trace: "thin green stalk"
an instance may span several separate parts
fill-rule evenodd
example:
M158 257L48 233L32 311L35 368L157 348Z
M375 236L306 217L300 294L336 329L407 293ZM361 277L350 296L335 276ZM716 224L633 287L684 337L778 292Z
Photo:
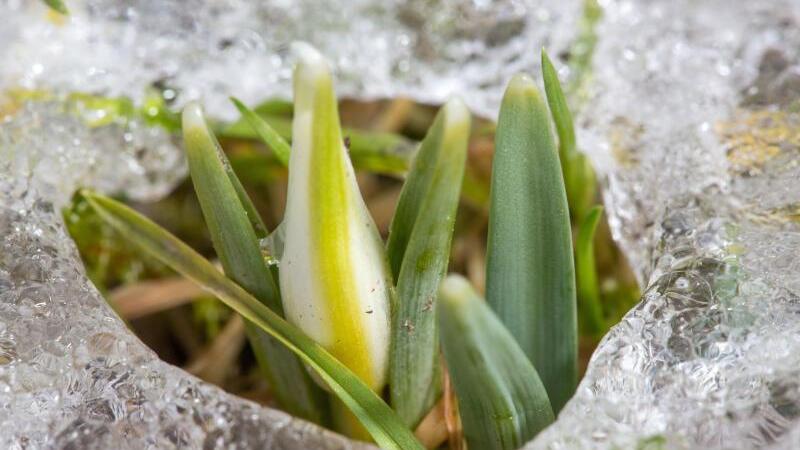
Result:
M390 384L391 404L407 426L415 427L430 408L441 393L436 318L436 303L438 286L447 271L454 225L464 171L470 126L470 115L464 104L458 100L451 100L442 108L422 143L402 190L395 215L392 221L387 247L392 274L397 281L397 299L392 318L392 348L390 358Z
M594 238L598 223L603 211L602 206L595 206L588 213L579 226L576 241L576 262L577 290L581 316L587 329L592 335L596 336L602 333L607 329L600 300L599 287L595 262L594 245Z
M148 219L115 200L88 191L83 194L104 220L138 246L178 272L202 286L248 320L254 323L277 339L309 365L360 420L380 447L392 450L423 450L422 446L388 406L376 394L345 366L296 327L288 323L233 281L223 275L209 262L177 238Z
M439 315L443 351L458 401L465 437L469 448L485 450L517 450L554 420L554 415L544 387L535 369L509 332L463 277L450 275L442 284L440 292Z
M272 149L279 161L285 166L289 165L290 146L283 137L262 118L258 114L251 110L236 98L231 98L231 100L244 118L267 146Z
M492 177L487 260L487 300L535 366L548 392L554 411L559 411L574 392L577 381L577 327L574 268L569 213L563 179L557 151L551 135L549 115L532 78L518 74L509 84L502 103L497 128Z
M553 117L558 138L559 147L559 156L563 162L570 155L576 152L576 140L573 121L555 69L546 52L542 49L541 57L542 70L546 94L549 107Z
M587 157L577 150L574 124L555 68L544 50L542 50L541 59L543 76L547 99L551 114L557 131L559 146L559 155L570 209L572 216L576 222L582 218L593 203L596 196L596 180L594 171Z

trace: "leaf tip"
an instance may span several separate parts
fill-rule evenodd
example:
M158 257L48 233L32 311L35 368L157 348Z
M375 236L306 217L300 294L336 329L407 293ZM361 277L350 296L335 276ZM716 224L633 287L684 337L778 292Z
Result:
M238 98L231 96L230 95L229 99L240 112L243 112L243 110L247 109L243 102L241 102Z
M473 290L469 282L463 276L452 274L446 277L441 283L439 289L439 296L442 303L446 303L452 306L457 306L465 302L469 295Z
M87 200L90 204L94 205L97 202L95 201L99 196L97 193L90 189L84 188L78 190L77 194Z
M310 44L303 42L297 42L292 45L292 52L297 59L297 63L295 67L295 81L301 85L315 85L317 82L330 76L330 68L328 62L320 52Z
M444 110L448 126L457 127L469 126L471 116L469 110L463 100L457 96L447 101L444 107Z
M206 128L204 114L202 108L198 102L189 102L184 108L182 115L182 125L185 133L191 130L204 129Z
M544 46L541 49L541 64L544 70L548 70L553 69L553 65L551 60Z
M514 75L509 83L506 92L506 97L524 97L533 96L537 98L540 96L535 82L531 76L525 73L519 73Z

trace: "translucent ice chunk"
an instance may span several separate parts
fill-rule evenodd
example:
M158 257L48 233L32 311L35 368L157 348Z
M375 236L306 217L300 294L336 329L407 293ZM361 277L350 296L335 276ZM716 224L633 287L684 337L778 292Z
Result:
M530 449L632 448L709 449L794 448L800 447L800 226L798 222L800 162L800 5L797 1L750 2L663 0L644 2L608 0L599 30L599 42L595 56L593 94L581 116L583 145L609 180L604 194L615 235L625 248L646 288L641 302L601 341L575 396L561 413L556 423L525 448Z
M0 6L3 24L0 28L1 87L43 88L139 98L146 88L157 87L179 106L192 99L203 98L207 110L223 119L238 117L227 97L234 96L250 102L291 95L289 45L296 40L309 41L336 66L338 94L363 98L409 96L427 103L441 103L453 94L462 96L473 110L494 117L505 85L514 73L524 69L538 71L538 51L545 45L554 55L566 49L572 39L583 1L507 0L496 1L452 0L437 3L426 0L393 1L357 0L274 0L269 2L238 0L145 0L134 3L118 0L70 0L70 18L47 18L41 1L2 0Z
M0 449L158 449L175 448L308 449L351 450L369 448L274 410L229 395L163 362L128 330L86 277L79 256L62 223L60 209L78 186L92 186L107 192L123 192L135 198L148 199L166 193L183 171L179 152L152 130L135 128L134 124L88 129L79 118L62 110L63 104L49 103L28 106L0 125Z

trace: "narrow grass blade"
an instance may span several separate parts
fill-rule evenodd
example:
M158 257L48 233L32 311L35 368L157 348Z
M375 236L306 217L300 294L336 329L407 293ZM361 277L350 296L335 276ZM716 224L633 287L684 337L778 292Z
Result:
M398 134L379 132L374 132L344 128L341 133L349 142L349 155L355 168L388 175L398 176L403 174L407 171L416 149L416 143ZM242 120L216 130L219 137L243 139L256 139L261 140L261 136L255 131L247 120ZM292 139L292 127L291 120L281 115L267 114L252 110L262 119L283 139L288 141Z
M132 242L181 274L194 281L224 302L230 307L284 344L314 370L362 422L378 445L386 449L396 450L423 449L410 430L402 424L394 412L366 385L350 370L299 329L287 322L234 282L215 269L213 265L177 238L148 219L115 200L89 192L84 192L86 198L104 220Z
M192 181L216 251L226 274L276 313L282 316L282 308L277 287L261 253L253 222L263 229L263 224L235 175L230 169L221 148L208 128L199 105L193 103L186 107L183 114L183 134ZM295 415L322 424L325 408L325 395L310 378L298 358L276 340L248 321L246 331L260 367L267 378L280 406Z
M457 397L465 436L469 448L485 450L514 450L519 448L554 420L554 415L544 387L535 369L509 332L463 277L450 275L442 284L440 293L439 314L443 350L449 372Z
M554 66L546 52L542 49L541 56L542 71L547 99L550 110L554 120L559 142L559 155L563 160L568 155L576 151L576 141L573 121Z
M53 10L63 15L69 15L69 11L65 3L61 0L42 0L46 5Z
M576 221L583 218L595 198L596 192L596 182L594 172L586 156L577 150L574 124L555 68L546 52L542 49L541 58L542 70L548 104L554 121L559 143L559 153L570 210Z
M577 379L577 337L575 284L569 212L559 160L550 129L549 114L532 79L524 75L518 75L510 82L503 99L497 128L492 177L487 257L487 300L535 366L546 388L554 409L557 413L574 391Z
M470 114L461 100L451 100L442 108L423 142L405 182L392 223L387 247L392 271L397 281L397 300L392 319L392 349L390 359L390 388L392 405L406 425L414 428L432 405L440 393L440 374L438 368L438 333L436 327L436 300L438 287L447 270L454 225L464 171L470 126Z
M380 391L385 384L387 376L390 332L390 299L392 282L388 269L383 242L361 196L341 133L332 75L328 64L317 51L305 45L295 70L294 81L295 112L284 227L284 240L280 266L280 284L287 319L307 333L351 369L376 391Z
M598 223L603 211L602 206L594 206L579 225L575 250L576 262L577 292L582 322L588 332L595 337L606 330L606 326L600 299L594 252L594 237Z
M267 146L272 149L275 155L284 166L288 166L290 151L290 146L283 137L262 118L236 98L231 98L231 100L244 118Z

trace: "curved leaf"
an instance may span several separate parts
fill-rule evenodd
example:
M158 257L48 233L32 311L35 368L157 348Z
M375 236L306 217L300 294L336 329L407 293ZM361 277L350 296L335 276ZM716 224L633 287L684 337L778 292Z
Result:
M276 283L265 262L260 249L254 225L266 232L262 221L231 169L223 152L207 125L199 104L191 103L183 111L183 134L191 177L215 249L226 274L276 313L282 315L280 296ZM246 331L261 370L265 374L280 405L292 414L317 423L322 423L325 409L325 395L313 382L296 356L274 339L252 323L247 321Z
M470 126L470 114L461 100L451 100L441 109L420 148L402 190L395 215L392 221L387 247L391 267L397 283L397 299L392 318L392 349L390 359L390 383L391 403L407 426L415 427L440 394L440 379L438 349L438 333L436 327L436 300L438 287L447 270L454 225L464 171Z
M278 159L284 166L288 166L290 151L290 146L283 137L262 118L236 98L230 98L241 114L266 145L272 149Z
M602 206L595 206L587 214L579 226L577 235L575 252L576 260L577 290L581 316L588 331L594 335L598 335L606 330L606 326L600 299L594 252L594 238L597 226L603 211Z
M439 317L443 349L449 372L457 396L464 432L469 448L485 450L515 450L531 439L554 420L553 412L544 387L535 369L509 332L463 277L450 275L442 284L440 292Z
M115 200L86 191L85 196L103 219L138 246L178 272L197 283L246 318L277 339L315 370L331 389L361 421L380 447L392 450L419 450L423 448L408 428L403 425L393 411L366 385L346 367L296 327L290 324L268 308L237 284L223 275L210 263L181 241L148 219Z

